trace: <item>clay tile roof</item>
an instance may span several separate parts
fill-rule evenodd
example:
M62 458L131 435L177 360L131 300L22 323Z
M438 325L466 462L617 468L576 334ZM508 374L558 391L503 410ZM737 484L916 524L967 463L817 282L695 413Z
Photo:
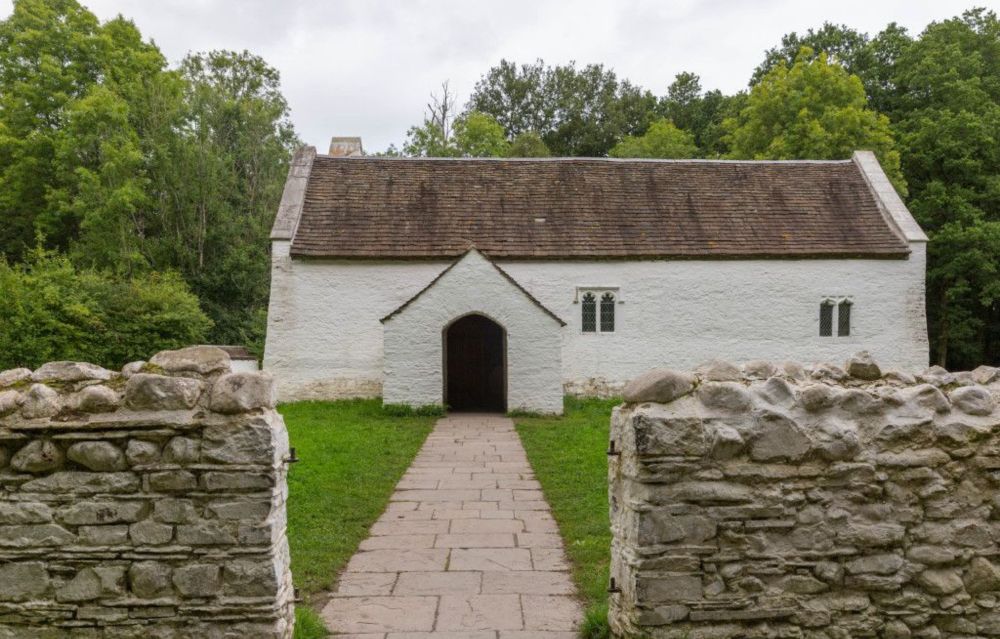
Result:
M734 161L652 161L567 158L546 160L339 158L317 155L313 164L291 250L292 256L356 258L455 258L472 244L493 258L521 259L588 258L740 258L869 257L906 258L909 246L889 225L859 166L853 161L738 162Z

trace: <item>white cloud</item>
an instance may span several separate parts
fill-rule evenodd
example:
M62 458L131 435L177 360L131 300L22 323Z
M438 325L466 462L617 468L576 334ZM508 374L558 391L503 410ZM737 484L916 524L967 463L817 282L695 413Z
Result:
M840 0L835 3L816 3L797 0L507 0L503 2L475 0L83 0L103 20L120 13L134 20L145 36L153 39L173 62L188 52L222 48L251 50L281 71L284 92L291 106L293 119L302 139L325 150L330 135L361 135L368 150L381 150L391 142L401 142L408 127L419 122L429 93L447 78L464 102L479 76L503 57L525 63L540 57L549 62L603 62L628 79L661 94L677 72L689 70L701 75L703 86L730 92L743 88L766 48L776 45L783 33L815 27L827 20L875 33L893 20L918 33L928 22L950 17L974 5L996 6L997 1L911 0ZM11 0L0 0L0 17L11 13Z

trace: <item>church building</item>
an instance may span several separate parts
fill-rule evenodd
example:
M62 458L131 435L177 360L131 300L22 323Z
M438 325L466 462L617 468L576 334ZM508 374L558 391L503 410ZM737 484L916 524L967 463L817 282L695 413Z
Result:
M561 412L563 394L614 396L628 380L656 366L688 370L709 359L843 363L851 354L866 349L885 368L922 369L928 362L925 304L925 237L870 151L858 151L846 161L631 160L595 158L511 159L381 158L360 155L360 139L336 138L327 156L305 146L294 157L272 234L272 277L264 366L277 377L281 401L382 396L385 403L440 404L455 410Z

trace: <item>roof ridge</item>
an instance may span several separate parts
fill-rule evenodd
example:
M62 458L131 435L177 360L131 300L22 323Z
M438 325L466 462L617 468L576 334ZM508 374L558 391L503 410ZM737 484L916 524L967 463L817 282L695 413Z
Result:
M623 158L571 156L527 158L515 157L412 157L390 156L333 156L325 154L316 154L316 160L347 162L380 161L399 162L486 163L522 162L527 163L551 163L572 162L666 164L719 164L762 165L769 164L784 165L833 164L844 165L853 163L852 158L831 160L827 159L796 159L750 160L719 158Z

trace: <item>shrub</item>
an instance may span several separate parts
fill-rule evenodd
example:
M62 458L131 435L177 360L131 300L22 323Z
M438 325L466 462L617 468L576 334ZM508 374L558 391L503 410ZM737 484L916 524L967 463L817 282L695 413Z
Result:
M119 369L126 361L144 358L159 350L175 348L203 341L212 323L199 307L197 300L177 274L155 273L124 277L101 271L76 269L67 258L37 250L26 263L11 266L0 258L0 369L21 366L32 368L51 360L81 360Z

